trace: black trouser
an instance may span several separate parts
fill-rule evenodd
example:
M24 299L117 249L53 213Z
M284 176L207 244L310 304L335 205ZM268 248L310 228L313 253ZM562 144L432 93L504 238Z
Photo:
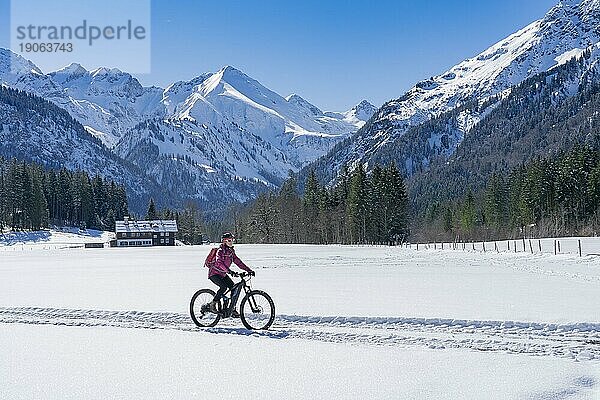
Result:
M231 289L234 285L234 283L230 277L228 276L213 275L208 278L220 288L216 293L215 298L214 296L214 301L218 301L221 297L226 291L227 289Z

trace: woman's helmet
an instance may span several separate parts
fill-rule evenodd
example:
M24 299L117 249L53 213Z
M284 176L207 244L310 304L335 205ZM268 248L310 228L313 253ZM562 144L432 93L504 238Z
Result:
M234 235L232 233L228 232L222 234L221 241L228 239L234 239Z

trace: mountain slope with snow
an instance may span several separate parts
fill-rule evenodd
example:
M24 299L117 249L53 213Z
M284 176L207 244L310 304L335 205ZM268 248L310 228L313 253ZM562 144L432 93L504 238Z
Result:
M258 137L232 124L206 125L190 120L149 120L139 124L124 135L114 149L118 155L131 162L155 178L160 184L184 197L200 199L204 201L226 203L232 200L244 201L252 197L258 192L277 185L282 182L282 176L271 173L275 169L286 171L287 164L285 155Z
M362 162L366 163L405 134L410 127L417 126L434 117L471 101L481 101L509 90L526 79L566 62L600 40L600 0L563 0L551 9L544 17L494 45L477 56L466 60L439 75L418 83L401 97L385 104L379 109L370 122L349 140L328 154L326 163L334 174L344 163ZM464 123L459 136L463 136L480 121L479 117L463 115Z
M88 72L80 64L72 64L62 69L48 74L63 90L63 95L70 100L66 102L61 99L54 99L55 103L66 109L79 120L93 134L98 137L109 147L113 147L124 132L144 120L165 116L165 108L161 101L163 89L156 87L143 87L136 78L117 69L99 68Z
M327 152L334 144L357 130L365 122L359 118L353 120L347 119L341 114L328 115L296 94L284 98L235 68L228 66L213 74L206 74L189 82L177 82L165 90L164 101L167 106L169 119L186 120L210 126L220 126L228 121L261 138L285 154L290 163L289 169L295 170ZM362 118L369 118L368 112L361 114Z
M374 112L376 108L364 100L351 110L341 113L324 112L298 95L281 96L235 68L228 66L215 73L205 73L189 81L176 82L165 89L154 87L144 87L131 75L116 69L100 68L90 71L75 63L46 75L32 63L8 50L0 49L0 82L4 85L38 95L64 109L110 149L142 169L147 169L153 177L172 190L188 194L190 186L189 174L197 178L193 197L208 200L215 196L220 199L232 192L235 199L246 200L265 187L278 185L292 171L296 171L329 151L335 144L357 131ZM189 161L180 167L186 172L173 172L182 160ZM231 181L234 187L243 182L241 190L233 189Z
M72 170L83 170L92 176L97 174L120 183L125 184L132 209L139 212L150 195L158 199L168 197L167 193L157 185L154 180L136 167L117 156L91 135L63 109L41 98L23 93L10 88L2 87L0 91L0 156L36 162L46 166L57 168L62 167Z
M67 111L93 135L99 138L109 148L114 145L123 132L145 119L164 115L164 107L161 102L162 96L162 88L143 88L135 78L116 69L110 70L103 68L88 72L79 64L72 64L56 72L45 74L34 64L9 50L0 48L0 83L16 89L31 93L50 101Z

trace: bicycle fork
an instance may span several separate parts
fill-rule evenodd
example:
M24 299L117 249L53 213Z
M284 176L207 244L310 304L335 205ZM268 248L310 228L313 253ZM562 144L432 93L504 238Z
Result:
M250 304L250 307L253 313L260 313L261 311L260 307L258 305L254 296L248 296L248 303ZM247 294L248 295L248 291Z

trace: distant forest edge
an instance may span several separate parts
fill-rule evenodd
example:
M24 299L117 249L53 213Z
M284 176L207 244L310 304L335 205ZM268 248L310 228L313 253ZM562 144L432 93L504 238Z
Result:
M600 149L587 145L578 145L567 152L561 153L555 157L539 157L514 169L508 174L494 174L488 179L484 189L473 191L469 190L463 198L444 202L430 203L420 221L420 239L441 241L484 240L531 237L596 236L600 229Z
M198 244L207 239L217 237L220 230L234 230L241 241L261 243L397 243L408 239L408 204L405 184L396 167L392 164L384 168L377 166L369 176L362 167L350 173L346 169L336 187L327 188L319 183L314 173L309 175L303 195L299 193L296 178L288 179L279 191L261 194L254 202L241 206L232 207L227 217L218 221L206 221L198 205L189 201L182 210L157 209L151 198L146 215L132 217L151 219L177 219L179 228L178 238L187 244ZM125 187L97 176L91 177L85 172L51 169L38 164L0 157L0 229L37 230L56 225L113 231L117 220L129 214Z
M52 225L80 227L114 231L115 221L128 214L127 198L124 186L97 176L91 178L86 172L80 171L73 172L63 168L58 170L46 168L38 164L0 157L0 229L9 228L13 230L38 230Z
M227 217L219 221L206 221L197 204L188 203L183 210L157 210L151 198L146 215L137 218L160 219L177 219L180 230L179 237L184 243L195 244L217 236L220 230L234 230L243 243L312 243L393 244L406 241L457 241L510 239L526 237L595 236L600 229L600 149L587 145L579 145L554 157L539 157L504 174L494 173L480 190L469 190L463 197L442 202L431 202L420 216L411 211L404 181L395 165L378 166L368 175L362 166L350 172L345 168L338 184L330 189L319 183L314 172L309 173L301 195L296 177L289 178L279 191L261 194L255 201L242 206L231 207ZM115 221L129 214L124 186L80 171L46 169L39 164L0 158L0 226L14 230L38 230L52 225L74 226L113 231Z
M92 177L84 171L70 171L64 168L53 169L34 163L0 157L0 232L6 228L14 231L47 229L52 226L68 226L111 231L115 231L115 221L129 215L136 219L142 218L129 211L126 191L124 186L97 176ZM202 243L203 237L202 232L204 224L200 210L196 204L189 203L180 211L173 211L169 209L157 210L154 201L150 199L147 213L143 218L150 219L174 219L178 221L179 231L178 238L185 243L194 244Z
M408 240L408 199L404 181L395 165L390 163L387 167L376 166L368 176L361 165L351 172L344 168L336 185L330 188L319 183L314 170L309 173L304 188L304 193L300 194L296 177L289 178L278 192L262 193L253 203L232 212L235 228L241 239L248 242L267 243L300 243L323 244L335 243L352 244L394 244Z

